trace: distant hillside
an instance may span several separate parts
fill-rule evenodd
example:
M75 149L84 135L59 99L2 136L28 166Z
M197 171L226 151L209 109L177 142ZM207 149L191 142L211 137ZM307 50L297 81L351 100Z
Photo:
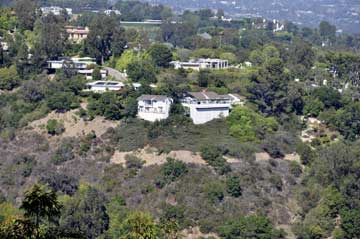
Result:
M321 20L326 20L337 26L337 28L347 32L355 32L360 33L360 2L357 0L350 0L346 1L340 0L308 0L304 1L300 0L254 0L250 1L246 0L225 0L221 1L205 0L148 0L145 1L156 4L160 3L171 6L178 11L182 11L188 9L192 10L202 8L221 9L225 10L225 13L233 17L254 17L258 16L270 19L289 20L301 25L308 26L317 26Z

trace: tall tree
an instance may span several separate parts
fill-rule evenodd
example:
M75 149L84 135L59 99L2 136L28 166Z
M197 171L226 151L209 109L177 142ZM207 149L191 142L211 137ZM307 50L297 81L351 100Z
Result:
M96 238L107 230L109 225L109 217L106 211L105 202L106 204L106 199L104 195L100 192L94 188L90 187L86 187L78 192L74 196L68 203L64 205L65 210L64 211L60 221L60 227L64 230L68 231L71 235L80 235L85 238L92 239Z
M289 77L284 71L283 64L280 59L274 58L265 63L267 64L259 70L258 74L253 77L253 85L249 87L249 91L251 95L250 100L256 104L262 112L268 115L279 115L288 111L289 111L287 94L288 90Z
M16 14L19 19L21 27L26 30L33 30L36 19L37 13L36 13L38 6L38 0L16 0L15 3L15 10Z
M162 67L169 67L170 63L172 60L172 53L170 49L166 46L162 44L155 44L149 49L149 53L152 59L157 66Z
M95 18L90 26L90 32L85 42L85 52L90 55L96 59L98 63L103 63L104 60L108 60L111 55L120 56L124 50L126 45L125 35L125 31L119 24L115 16L100 15Z
M41 52L46 58L50 58L62 56L65 50L68 36L65 29L65 19L61 16L56 16L52 14L43 17L36 22L35 30L37 34L37 40L35 44L35 51Z
M47 189L43 186L36 184L29 190L25 193L25 197L22 203L21 208L25 211L24 216L30 219L34 226L34 234L35 238L40 238L40 226L41 224L49 222L57 224L60 213L61 206L57 200L57 196L55 192Z

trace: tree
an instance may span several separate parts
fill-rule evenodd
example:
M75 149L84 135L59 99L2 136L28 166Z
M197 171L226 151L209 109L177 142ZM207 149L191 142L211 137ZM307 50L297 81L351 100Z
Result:
M317 98L312 97L310 96L306 96L308 97L304 97L304 102L305 104L303 110L303 114L307 116L313 117L317 117L323 111L325 107L323 103Z
M329 22L325 21L321 21L319 27L320 35L326 40L331 40L329 41L334 42L336 38L336 26L330 24Z
M18 0L16 1L15 2L15 11L18 18L20 22L22 28L26 30L33 30L34 25L36 18L36 12L38 8L38 0Z
M95 69L93 71L92 76L92 80L97 81L98 81L102 80L102 76L100 70L100 68L99 67L95 67Z
M150 47L149 51L148 51L150 55L156 66L161 67L169 67L170 63L172 60L172 53L170 49L166 46L163 44L154 44L154 45Z
M94 188L85 186L75 194L73 198L67 202L64 206L64 210L61 217L60 224L61 229L68 232L71 235L80 235L77 237L84 237L90 239L94 239L96 238L107 230L109 226L109 217L107 213L105 205L106 199L104 195Z
M130 79L131 79L135 82L142 82L148 84L156 82L156 77L155 73L156 71L153 66L153 65L146 61L142 60L140 61L136 61L129 64L128 63L127 69L127 73Z
M62 56L66 48L67 38L68 40L68 35L65 29L65 22L64 18L60 16L56 16L52 14L48 14L50 15L44 16L37 21L35 25L35 32L37 33L37 37L36 41L35 46L36 51L43 53L45 58L52 58Z
M263 216L253 215L244 217L226 222L225 225L219 227L218 231L221 237L228 239L245 239L249 238L256 239L270 239L283 238L283 235L273 228L271 221L267 218Z
M130 214L125 221L123 226L125 231L124 234L123 239L154 239L158 238L156 225L153 219L150 214L137 211L135 211Z
M271 133L277 130L278 125L275 119L270 117L268 118L264 117L261 115L246 107L239 107L234 108L227 119L228 124L230 129L230 134L238 139L242 142L251 141L255 141L263 137L267 133Z
M265 113L267 115L278 115L282 113L287 113L292 110L292 107L289 107L289 103L287 91L288 91L289 75L284 72L284 68L283 64L281 60L276 58L272 58L259 70L258 74L253 77L252 81L252 85L247 88L250 94L249 99L258 106L261 112Z
M121 55L125 48L126 44L124 33L124 29L118 24L117 19L113 16L99 15L95 17L90 25L90 31L88 36L85 42L85 53L90 55L96 59L98 63L103 63L104 61L109 59L112 54L116 57Z
M129 64L136 61L138 59L134 51L130 50L125 50L124 52L116 62L116 64L115 68L118 70L122 71L126 70Z
M57 200L57 196L55 192L47 189L43 186L35 184L31 189L25 192L25 197L22 203L20 208L25 211L24 216L30 219L33 224L35 228L34 234L35 238L40 238L40 224L48 222L57 224L60 216L60 212L61 206Z
M230 195L234 197L238 197L241 196L242 192L241 185L240 186L240 181L239 177L235 176L232 176L228 178L226 182L227 190L227 191Z
M48 106L51 110L55 110L59 112L63 112L68 111L78 105L77 99L74 95L74 94L67 92L59 92L52 95L47 98L47 104Z
M9 68L0 68L0 89L3 90L11 90L17 86L19 85L19 79L18 75L14 66L13 66Z
M341 213L341 220L342 218L341 228L344 230L345 234L345 238L359 238L360 236L360 211L357 207L357 209L345 210Z

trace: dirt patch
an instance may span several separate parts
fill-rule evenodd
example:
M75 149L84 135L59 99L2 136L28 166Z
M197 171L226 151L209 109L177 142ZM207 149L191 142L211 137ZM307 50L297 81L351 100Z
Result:
M262 152L258 153L255 153L255 157L256 161L267 161L271 159L271 156L266 152Z
M139 158L145 161L144 166L156 165L160 165L166 162L166 159L169 157L177 159L186 163L191 164L191 163L196 164L205 165L206 163L201 157L198 153L194 153L190 151L181 150L177 151L172 151L169 153L165 153L159 154L158 150L154 148L147 147L136 151L126 152L122 152L116 151L111 159L111 163L118 164L125 164L125 155L134 155Z
M286 160L299 162L300 164L300 155L296 153L292 153L290 154L286 154L284 158Z
M29 124L31 130L35 131L40 134L44 136L51 141L63 138L64 137L72 137L81 136L85 135L94 131L97 136L104 134L108 128L117 126L119 122L106 120L102 117L97 117L91 121L85 121L76 114L77 110L72 110L65 113L52 112L45 117L41 119L35 121ZM47 134L46 127L47 122L51 119L56 119L64 124L65 132L58 136L51 136Z
M183 230L181 233L181 237L182 235L184 239L191 239L208 238L212 238L219 239L220 237L214 233L211 233L205 234L200 231L199 227L194 227L192 228Z

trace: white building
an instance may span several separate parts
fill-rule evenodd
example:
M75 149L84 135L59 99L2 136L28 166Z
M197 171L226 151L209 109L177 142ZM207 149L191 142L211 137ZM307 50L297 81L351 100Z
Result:
M88 35L90 31L88 27L82 27L66 26L66 31L68 34L68 39L73 42L79 43L87 38Z
M9 46L7 42L1 41L0 43L0 47L1 47L3 51L8 51L9 50Z
M158 95L142 95L137 99L138 101L138 117L145 120L153 122L160 120L162 120L168 118L170 110L171 105L174 101L172 99L166 96Z
M124 88L125 86L122 82L112 81L94 81L96 82L87 83L88 91L94 91L92 92L102 93L108 91L118 91Z
M121 15L121 12L118 10L106 9L108 10L104 10L104 14L108 15L109 16L113 13L116 15Z
M190 69L198 71L202 69L225 69L229 68L229 65L228 60L218 59L205 58L201 58L196 60L191 60L187 62L174 61L170 63L176 68L174 69L179 69L181 68L186 69Z
M48 7L41 7L40 9L43 15L45 15L45 16L50 14L51 13L55 15L61 15L61 13L65 10L68 15L72 15L72 9L70 8L63 8L56 6L52 6Z
M96 64L95 59L87 57L82 58L78 58L72 57L74 58L59 58L59 60L51 60L47 61L47 66L48 70L53 71L59 69L67 68L68 69L73 69L77 70L78 73L83 75L87 78L85 79L91 80L94 69L93 69ZM107 70L100 70L100 71L102 78L106 78L107 74Z
M223 117L227 117L231 108L232 98L227 95L219 95L213 92L188 92L182 100L182 104L188 114L195 124L202 124L210 121L217 118Z

